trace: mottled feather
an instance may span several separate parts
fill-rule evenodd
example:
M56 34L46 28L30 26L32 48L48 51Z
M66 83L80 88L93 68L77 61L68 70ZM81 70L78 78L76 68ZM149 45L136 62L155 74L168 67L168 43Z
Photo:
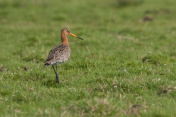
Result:
M57 64L58 63L62 63L66 61L70 56L71 50L69 46L63 43L61 43L55 46L55 47L51 49L47 58L45 62L43 63L45 63L44 67L48 66L49 65Z

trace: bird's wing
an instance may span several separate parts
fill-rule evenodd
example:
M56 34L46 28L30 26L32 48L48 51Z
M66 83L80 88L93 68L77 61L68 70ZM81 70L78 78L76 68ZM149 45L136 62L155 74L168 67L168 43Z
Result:
M59 56L60 53L61 55L66 47L66 45L65 45L61 43L61 44L56 45L55 47L51 49L47 58L45 62L43 63L47 63L46 62L51 60L52 59L57 56Z

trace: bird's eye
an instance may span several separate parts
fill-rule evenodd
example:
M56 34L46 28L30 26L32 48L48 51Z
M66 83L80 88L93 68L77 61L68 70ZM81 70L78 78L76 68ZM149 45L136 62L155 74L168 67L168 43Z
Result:
M68 29L67 31L70 33L70 31Z

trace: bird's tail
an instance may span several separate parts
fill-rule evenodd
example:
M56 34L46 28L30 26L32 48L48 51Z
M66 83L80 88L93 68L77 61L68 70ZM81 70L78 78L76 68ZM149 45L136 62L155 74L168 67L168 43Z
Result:
M43 65L43 69L44 68L50 65L51 64L46 63Z

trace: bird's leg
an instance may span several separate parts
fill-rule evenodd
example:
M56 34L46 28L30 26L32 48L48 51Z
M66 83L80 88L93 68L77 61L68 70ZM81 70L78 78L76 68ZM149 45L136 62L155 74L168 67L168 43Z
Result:
M52 67L56 75L56 72L54 68L54 65L52 65Z
M56 65L56 81L59 85L59 77L57 69L57 63Z
M56 67L56 71L53 64L52 67L54 70L56 77L56 82L59 83L59 80L57 70L57 64Z

